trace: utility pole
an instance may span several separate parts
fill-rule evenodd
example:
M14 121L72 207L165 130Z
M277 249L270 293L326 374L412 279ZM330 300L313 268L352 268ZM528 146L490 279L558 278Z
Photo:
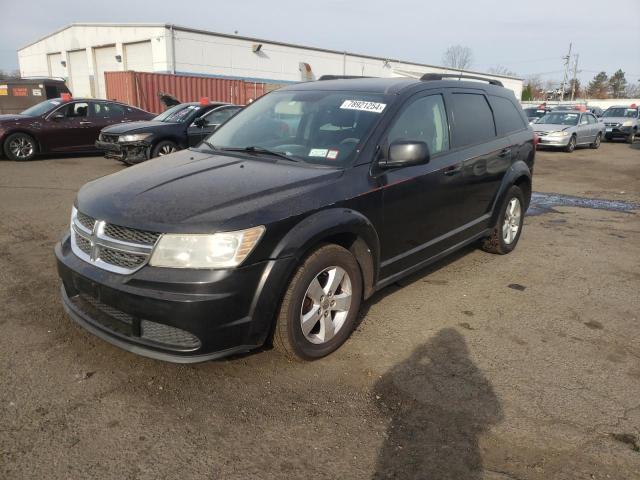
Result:
M577 76L578 70L578 66L579 54L575 54L575 59L573 71L573 78L571 92L571 102L572 100L573 102L576 91Z
M564 61L564 73L563 80L561 86L561 95L560 100L563 101L564 99L565 89L568 78L569 66L571 57L572 43L570 43L569 47L569 51L567 55L568 56L562 57Z

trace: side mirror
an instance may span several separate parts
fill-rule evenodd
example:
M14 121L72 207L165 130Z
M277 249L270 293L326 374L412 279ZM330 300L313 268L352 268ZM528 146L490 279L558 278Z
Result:
M425 142L415 141L408 141L403 140L399 141L394 141L390 146L386 158L379 162L380 167L385 168L394 168L414 165L425 164L430 161L430 154L428 146Z
M196 118L193 123L196 127L200 127L201 128L205 126L206 125L206 121L205 118L201 117L197 118Z

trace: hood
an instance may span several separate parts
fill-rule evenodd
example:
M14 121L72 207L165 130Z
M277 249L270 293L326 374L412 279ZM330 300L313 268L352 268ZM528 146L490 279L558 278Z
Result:
M184 150L171 155L154 159L91 182L82 187L77 196L77 208L84 213L111 223L141 229L168 233L173 232L203 233L234 230L276 221L322 206L321 197L325 202L334 203L340 189L332 188L343 174L342 170L322 168L268 157L248 158ZM319 189L326 190L320 195Z
M577 126L572 125L566 126L568 125L548 124L544 124L534 123L530 125L534 131L543 132L562 131L574 128Z
M102 132L112 134L124 134L133 133L141 131L156 131L160 128L175 128L177 124L151 120L147 121L140 121L120 123L109 126L102 129Z
M632 121L632 122L637 119L626 117L600 117L599 120L600 121L607 123L620 123L622 124L627 121Z
M0 123L9 122L13 122L22 120L27 119L33 119L33 117L25 116L27 115L15 114L4 114L0 115Z

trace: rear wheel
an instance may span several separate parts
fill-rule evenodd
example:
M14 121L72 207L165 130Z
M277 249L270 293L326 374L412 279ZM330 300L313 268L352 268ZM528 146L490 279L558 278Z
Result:
M347 339L354 328L362 296L362 278L359 266L353 255L347 250L337 245L325 245L312 252L298 268L287 289L280 308L274 336L274 347L289 357L304 360L313 360L326 356L341 346Z
M491 235L484 240L483 245L484 250L491 253L502 254L510 253L516 246L522 231L525 211L524 206L525 205L523 193L519 187L514 185L508 191L503 202L497 221L492 230Z
M575 136L572 136L569 141L569 143L565 147L565 151L569 153L573 152L575 150L577 141Z
M598 133L593 143L590 144L590 148L594 149L598 149L600 147L601 143L601 133Z
M27 161L33 159L37 152L37 145L35 139L28 134L20 133L16 133L8 136L4 144L4 151L6 156L10 159L16 161Z
M175 152L179 150L177 144L171 141L165 140L159 142L153 149L152 154L152 158L167 155Z

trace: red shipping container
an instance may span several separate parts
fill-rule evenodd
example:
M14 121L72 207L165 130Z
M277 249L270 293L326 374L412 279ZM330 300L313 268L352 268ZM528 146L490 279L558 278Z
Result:
M213 101L218 101L244 105L274 89L272 84L217 78L128 71L122 72L105 72L105 78L107 98L129 104L151 112L159 113L165 110L164 105L160 102L158 94L163 93L170 94L182 102L198 102L202 97L206 97Z

